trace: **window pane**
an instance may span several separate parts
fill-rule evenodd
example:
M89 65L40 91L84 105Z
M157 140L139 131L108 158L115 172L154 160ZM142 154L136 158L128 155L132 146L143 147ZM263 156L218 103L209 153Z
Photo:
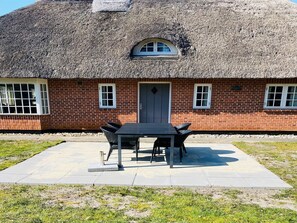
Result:
M21 107L17 107L17 113L19 114L23 113L23 108Z
M113 106L113 101L112 100L108 100L108 106Z
M29 98L29 96L28 92L22 92L22 98L27 99Z
M34 100L30 100L30 106L35 106L36 105L36 101Z
M203 106L207 106L207 100L203 100L202 105Z
M31 112L32 114L36 114L37 112L37 111L36 107L31 107Z
M112 86L108 86L108 92L112 92L113 90L112 91Z
M21 84L21 88L23 91L27 91L28 89L28 88L27 84Z
M202 86L198 86L197 88L197 92L202 92Z
M5 114L9 113L9 110L7 106L3 106L2 108L3 110L4 115Z
M293 101L286 101L286 106L292 107L291 106L293 105Z
M25 106L29 106L29 100L25 99L27 100L23 100L23 105Z
M287 99L293 99L294 97L294 95L292 94L288 94L287 97Z
M288 93L293 93L295 89L295 87L291 86L289 86L288 89Z
M18 106L22 106L22 101L23 100L19 99L17 100L16 101L16 105Z
M202 103L201 100L197 100L196 102L196 106L201 106Z
M282 98L282 94L276 94L275 97L275 99L281 99Z
M208 97L208 93L204 93L203 95L203 99L206 99L207 101Z
M274 99L274 94L268 94L268 99Z
M102 93L102 100L106 100L107 98L107 93Z
M33 84L29 84L29 91L34 91L34 89L35 89Z
M148 47L147 50L147 52L153 52L154 51L153 47Z
M9 107L10 114L11 113L16 113L16 111L15 107L11 107L13 106Z
M268 100L267 102L267 106L271 106L269 107L273 106L273 100Z
M103 106L107 106L107 100L102 100L102 104Z
M281 93L283 89L283 87L281 86L277 86L276 88L276 92L280 93L279 92Z
M14 89L15 91L19 91L20 89L20 84L14 84Z
M202 94L201 93L197 93L197 99L202 99Z
M165 44L161 42L158 42L157 45L157 51L160 52L171 52L170 48Z
M154 50L154 44L155 43L151 42L146 44L141 48L140 52L153 52Z
M281 105L281 101L277 100L275 100L274 105L275 106L279 107Z
M274 93L275 91L275 87L273 87L275 86L269 87L269 91L268 89L269 93Z
M24 107L24 113L26 114L30 114L30 110L29 107Z
M15 98L21 98L21 92L15 92Z
M102 92L106 92L107 91L107 87L106 86L102 86Z
M113 99L113 94L111 93L108 94L108 99Z

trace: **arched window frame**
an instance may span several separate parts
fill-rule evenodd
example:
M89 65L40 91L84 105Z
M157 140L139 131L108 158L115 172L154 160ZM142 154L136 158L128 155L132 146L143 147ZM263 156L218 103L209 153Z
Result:
M169 41L162 39L154 38L150 38L152 39L147 39L142 41L136 45L133 49L132 54L133 57L177 57L178 55L178 49ZM171 52L159 52L157 51L158 47L158 43L162 43L169 47L170 51ZM141 52L141 50L146 44L150 43L153 42L153 46L154 50L151 52Z

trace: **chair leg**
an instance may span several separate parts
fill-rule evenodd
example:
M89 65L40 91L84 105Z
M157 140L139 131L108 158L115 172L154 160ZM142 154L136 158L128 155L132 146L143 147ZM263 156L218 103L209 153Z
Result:
M182 145L179 149L180 157L180 163L182 163L183 154L183 150Z
M138 161L138 157L139 145L139 141L137 141L135 146L136 154L136 161Z
M106 157L106 161L108 161L111 154L113 150L112 146L110 146L110 147L107 158Z
M150 163L152 163L153 158L155 155L155 153L156 147L153 147L152 154L151 156Z
M185 145L183 143L182 148L183 146L183 150L186 154L187 152Z

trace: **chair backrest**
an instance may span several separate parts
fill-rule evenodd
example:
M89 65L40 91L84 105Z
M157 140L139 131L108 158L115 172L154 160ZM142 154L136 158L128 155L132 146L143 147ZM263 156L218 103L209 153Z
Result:
M180 125L173 127L178 131L183 130L187 130L191 124L192 123L184 123Z
M118 137L115 135L116 129L106 126L104 126L100 127L100 128L106 137L109 143L112 144L117 144L118 142Z
M117 130L122 127L122 125L117 123L109 122L107 122L107 126L109 126L109 127L117 129Z
M191 133L192 135L192 131L190 130L180 130L178 135L175 136L175 141L174 143L176 147L180 147L182 146L184 142Z

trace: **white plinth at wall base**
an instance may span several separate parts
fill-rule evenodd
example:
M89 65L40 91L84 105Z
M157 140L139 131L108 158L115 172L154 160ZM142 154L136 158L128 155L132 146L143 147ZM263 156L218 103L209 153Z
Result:
M104 153L103 151L99 151L99 158L98 163L96 163L90 164L89 169L88 167L88 172L95 172L112 171L116 171L118 170L118 166L117 163L105 163L104 160Z
M88 172L96 172L113 171L117 171L119 170L118 165L117 163L107 163L103 165L98 163L93 163L91 164L90 164L88 168Z

